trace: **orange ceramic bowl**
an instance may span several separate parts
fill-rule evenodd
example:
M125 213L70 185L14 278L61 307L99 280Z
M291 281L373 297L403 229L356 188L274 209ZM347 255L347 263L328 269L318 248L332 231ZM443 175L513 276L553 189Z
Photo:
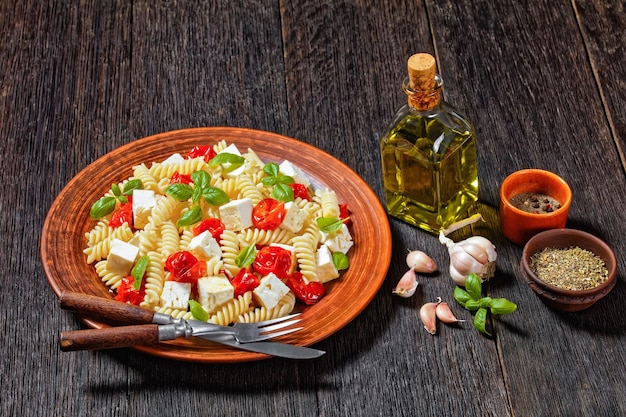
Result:
M505 236L517 245L522 246L533 236L542 231L553 229L560 229L565 227L572 198L572 192L565 180L551 172L538 169L525 169L510 174L503 182L500 189L500 214L501 228ZM511 203L510 198L523 193L536 193L545 194L559 201L560 207L552 212L539 214L528 212L518 208Z

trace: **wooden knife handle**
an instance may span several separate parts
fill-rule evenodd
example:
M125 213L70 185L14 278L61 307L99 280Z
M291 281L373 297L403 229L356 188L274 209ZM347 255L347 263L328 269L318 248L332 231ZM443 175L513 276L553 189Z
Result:
M151 345L159 343L159 325L153 324L151 325L141 325L114 327L109 328L68 331L60 333L59 342L62 351L94 350L116 348L127 347L139 345Z
M71 292L63 292L60 297L60 305L64 309L96 318L106 319L121 323L136 324L145 324L152 323L155 312L141 307L96 296Z

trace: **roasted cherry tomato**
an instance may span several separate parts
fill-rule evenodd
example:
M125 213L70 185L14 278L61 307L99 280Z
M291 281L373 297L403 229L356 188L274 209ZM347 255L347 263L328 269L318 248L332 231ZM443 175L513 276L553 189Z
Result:
M117 289L117 293L115 297L114 296L115 300L135 305L139 305L144 299L145 295L145 280L142 281L141 287L139 291L134 288L134 279L131 275L123 278L118 288Z
M234 297L235 299L249 291L253 290L260 285L260 281L259 277L250 271L246 268L242 268L234 278L230 281L232 286L234 287Z
M177 172L174 172L170 178L170 184L179 183L190 185L193 181L190 174L181 174Z
M293 189L294 194L294 198L296 198L300 197L301 199L309 201L310 197L307 189L305 185L300 183L293 183L288 185Z
M343 223L348 224L350 223L348 206L347 203L343 203L339 205L340 211L339 218L342 219L349 219Z
M292 255L290 251L278 246L265 246L258 251L252 265L255 271L264 276L270 273L274 273L278 278L282 279L286 278L290 275L292 264Z
M308 305L312 305L318 302L325 294L325 288L322 283L313 281L306 284L301 273L297 271L286 278L285 283L297 297L301 301Z
M207 276L207 263L204 261L199 261L188 269L182 272L173 278L173 280L180 282L190 283L195 285L200 278Z
M186 251L181 251L170 254L166 260L165 267L171 274L172 280L184 282L194 282L203 276L196 276L201 270L202 266L195 266L199 264L203 265L206 273L206 262L199 262L197 258L190 252Z
M191 159L200 157L204 157L205 162L209 162L212 158L216 156L216 152L214 151L212 146L206 145L199 145L201 146L196 146L186 155L186 159Z
M284 203L271 198L262 199L253 209L252 214L252 220L255 227L262 230L273 230L279 227L283 220L285 213Z
M129 202L125 203L122 203L118 209L114 212L109 222L109 226L116 228L121 226L126 222L131 228L133 225L132 200L132 196L126 196Z
M217 218L209 218L202 221L197 225L193 229L193 235L196 236L200 234L205 231L209 231L214 239L219 239L222 233L225 229L225 226L221 220Z

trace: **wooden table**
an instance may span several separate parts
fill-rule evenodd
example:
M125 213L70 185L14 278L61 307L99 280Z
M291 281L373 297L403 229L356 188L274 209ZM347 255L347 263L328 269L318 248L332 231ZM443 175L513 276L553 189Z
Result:
M433 415L502 416L626 416L626 325L624 273L626 269L626 114L625 3L617 0L467 1L243 1L1 1L0 6L0 158L2 162L1 239L2 391L0 414L33 416L254 415L309 416ZM197 126L240 126L279 133L316 146L351 166L382 198L378 140L394 112L406 100L401 88L407 57L420 50L435 54L445 83L445 98L464 111L476 125L479 147L480 201L475 210L488 220L467 232L489 237L499 249L497 277L486 286L487 294L516 301L519 311L494 321L495 337L484 338L467 323L459 328L441 326L436 337L426 333L417 319L420 305L439 296L450 299L453 286L446 274L447 254L435 237L392 219L393 255L388 276L372 303L346 327L315 345L328 353L313 361L266 360L240 364L200 364L167 360L128 349L63 354L58 348L58 331L85 327L77 317L61 309L46 280L39 257L39 237L48 208L69 180L95 159L124 144L155 133ZM559 313L545 306L522 281L518 266L522 248L510 244L499 231L498 192L501 181L512 171L530 167L552 170L568 180L574 194L568 226L594 233L610 244L618 255L618 285L606 299L580 313ZM426 250L443 268L440 277L422 279L421 290L407 301L390 293L403 272L406 248Z

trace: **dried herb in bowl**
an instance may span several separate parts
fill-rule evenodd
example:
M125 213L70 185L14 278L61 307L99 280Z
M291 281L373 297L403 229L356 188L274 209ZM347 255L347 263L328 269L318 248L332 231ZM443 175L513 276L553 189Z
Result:
M530 267L537 277L547 284L563 289L576 291L587 290L594 288L605 282L608 278L608 272L604 260L594 253L590 251L576 246L565 248L546 248L532 255L530 259Z

